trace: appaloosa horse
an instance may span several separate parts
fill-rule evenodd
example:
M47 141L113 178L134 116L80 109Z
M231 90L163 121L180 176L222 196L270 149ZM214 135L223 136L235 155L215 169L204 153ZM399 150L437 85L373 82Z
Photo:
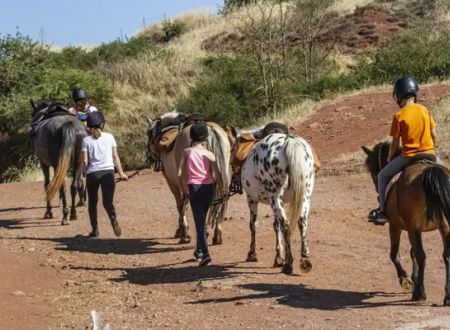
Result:
M51 200L58 191L62 207L63 214L62 225L68 225L68 220L69 210L67 204L65 189L65 180L67 173L70 167L72 180L71 187L71 192L72 202L70 212L70 219L74 221L77 217L75 205L75 199L78 190L81 197L83 188L80 185L82 176L81 161L81 146L82 140L87 134L85 128L78 119L70 114L64 104L60 102L49 103L44 101L38 103L35 107L33 114L34 118L43 111L47 111L48 117L40 122L32 139L34 147L34 151L39 160L44 176L47 206L44 218L46 219L53 218ZM50 167L54 167L54 176L50 183Z
M242 167L241 177L242 187L246 193L250 216L251 242L247 260L253 262L257 261L255 236L256 232L257 214L258 203L270 204L272 208L274 219L273 225L276 236L276 254L274 266L278 267L283 266L283 273L290 274L293 270L292 266L293 260L291 251L290 238L297 221L300 230L301 240L301 270L307 272L311 270L312 265L309 259L309 253L307 238L308 217L315 176L314 163L314 156L310 145L300 137L287 134L276 133L267 136L257 143L246 159ZM289 219L286 215L284 203L290 203ZM231 141L236 140L237 136L230 136L232 131L230 129L229 136Z
M422 232L439 230L444 244L443 258L446 266L446 279L444 305L450 307L450 184L449 179L450 171L445 167L429 161L417 158L430 155L418 155L404 171L391 187L386 200L386 209L389 219L390 247L390 257L396 269L400 284L404 289L410 290L413 285L412 301L426 300L426 295L424 285L425 254L422 242ZM389 143L384 142L376 145L372 150L366 147L361 147L367 155L365 163L372 177L375 187L377 187L377 175L387 163ZM399 252L400 238L403 230L407 231L411 247L410 253L413 262L412 277L412 284L400 262Z
M182 198L181 190L178 175L178 171L183 151L191 146L190 134L190 125L183 120L178 122L177 118L181 117L179 113L175 112L171 112L163 115L154 121L150 121L148 132L148 148L149 156L154 160L160 159L163 166L163 174L175 199L179 216L179 222L175 237L180 239L179 244L189 243L191 239L188 233L188 227L185 214L186 207L188 200ZM212 122L206 122L209 128L209 134L207 142L207 149L211 151L216 157L219 171L222 177L224 189L228 189L231 180L230 171L230 145L225 131L218 125ZM214 197L216 201L210 208L208 215L208 223L211 222L214 230L213 244L222 244L222 233L220 223L223 220L227 205L226 195L227 191L219 191L218 185L215 185ZM173 147L164 151L158 150L157 145L161 137L161 132L169 128L176 130L178 133L173 143Z

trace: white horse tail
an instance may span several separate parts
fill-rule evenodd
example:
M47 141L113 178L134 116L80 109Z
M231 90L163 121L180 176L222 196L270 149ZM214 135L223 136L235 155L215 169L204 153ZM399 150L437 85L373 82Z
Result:
M60 189L64 182L72 159L73 149L77 138L76 133L77 132L75 124L73 121L66 122L61 128L62 137L57 166L55 170L54 176L52 180L49 184L46 190L46 201L50 201L56 194Z
M287 159L289 171L289 189L292 194L292 199L289 206L289 228L291 235L294 230L297 222L300 216L301 211L303 207L304 198L306 191L306 177L305 170L307 167L306 161L308 156L306 153L305 147L300 139L296 137L289 136L286 140L285 145L285 154Z
M208 150L210 150L215 156L219 172L222 178L224 191L219 191L219 186L215 184L214 199L223 198L231 182L230 165L230 151L229 142L225 133L221 134L219 126L211 126L211 128L207 143ZM221 203L216 204L210 207L210 215L207 220L218 219L218 221L224 217L227 206L227 201L225 200Z

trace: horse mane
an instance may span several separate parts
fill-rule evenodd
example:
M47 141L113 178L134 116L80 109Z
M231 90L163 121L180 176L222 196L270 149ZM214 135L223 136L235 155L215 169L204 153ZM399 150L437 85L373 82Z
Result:
M163 114L159 118L159 119L161 123L161 128L165 128L166 127L171 126L178 123L178 119L181 114L175 111L174 111Z
M370 173L377 175L388 163L387 159L389 154L390 142L385 141L379 143L375 145L370 155L366 158L365 163L366 168L368 169ZM398 152L394 155L396 156L400 155L402 149L400 148Z

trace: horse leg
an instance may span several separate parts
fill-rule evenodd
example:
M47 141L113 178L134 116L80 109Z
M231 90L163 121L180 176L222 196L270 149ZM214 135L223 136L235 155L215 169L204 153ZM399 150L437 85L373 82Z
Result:
M212 244L215 245L221 245L222 243L222 236L221 219L223 219L224 213L224 209L226 209L226 203L224 200L223 204L219 205L217 208L217 212L208 212L208 217L211 218L212 216L212 222L214 230L214 235L212 240ZM214 208L210 208L210 210L214 210L216 208L212 207Z
M44 184L45 190L46 190L50 182L50 175L49 166L45 165L41 163L41 167L43 172L44 178ZM51 219L53 218L51 201L47 201L46 210L46 211L43 218L46 219Z
M256 245L256 230L257 218L258 206L258 202L254 200L247 196L247 201L250 213L250 220L249 224L251 233L251 240L250 247L246 261L249 262L257 262Z
M301 253L300 268L303 273L307 273L311 271L312 267L312 265L309 259L309 250L307 242L307 237L308 221L308 217L304 214L305 215L301 216L298 222L299 229L300 233L301 243Z
M187 200L183 200L181 198L177 200L177 207L179 215L179 225L180 237L179 244L186 244L191 242L191 238L188 234L188 227L185 213L187 202Z
M272 198L272 205L275 221L279 223L280 227L282 228L285 247L285 262L281 271L286 274L291 274L293 271L293 265L292 267L293 260L290 243L290 233L289 222L286 216L282 200L281 195L278 195Z
M450 231L445 232L441 232L444 244L444 248L443 257L446 268L446 279L445 292L445 296L443 304L445 306L450 306Z
M426 300L426 296L424 286L424 272L426 255L423 249L421 233L413 232L408 232L409 238L411 245L411 250L410 252L413 263L412 280L414 284L414 288L412 298L413 301L422 301Z
M275 230L276 242L276 256L275 258L273 267L282 267L284 264L284 241L282 229L282 223L279 222L277 217L275 217L273 224L274 232Z
M77 194L77 179L78 173L75 171L77 170L73 170L72 176L72 180L70 189L71 193L71 203L70 216L70 220L77 220L77 214L75 204L75 202Z
M401 286L405 292L411 293L413 289L413 282L409 279L407 274L401 264L399 253L400 239L402 229L390 222L389 230L390 236L390 245L391 243L390 251L390 258L396 269L398 278Z
M69 210L67 204L66 194L65 183L63 183L60 189L60 193L59 195L62 206L63 214L63 218L61 224L62 225L67 225L69 224L68 220Z

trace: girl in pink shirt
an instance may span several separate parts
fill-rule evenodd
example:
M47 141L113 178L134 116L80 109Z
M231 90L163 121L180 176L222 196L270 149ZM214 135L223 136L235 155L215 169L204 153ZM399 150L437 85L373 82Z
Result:
M179 173L180 184L182 189L183 198L189 198L190 203L196 228L197 240L196 250L194 252L195 259L200 262L198 266L206 266L211 260L208 249L207 239L205 227L206 227L206 218L214 193L214 177L217 178L217 184L222 188L223 183L218 172L215 155L206 149L205 144L209 133L207 125L203 122L199 122L192 125L190 129L191 147L185 150L180 164Z

